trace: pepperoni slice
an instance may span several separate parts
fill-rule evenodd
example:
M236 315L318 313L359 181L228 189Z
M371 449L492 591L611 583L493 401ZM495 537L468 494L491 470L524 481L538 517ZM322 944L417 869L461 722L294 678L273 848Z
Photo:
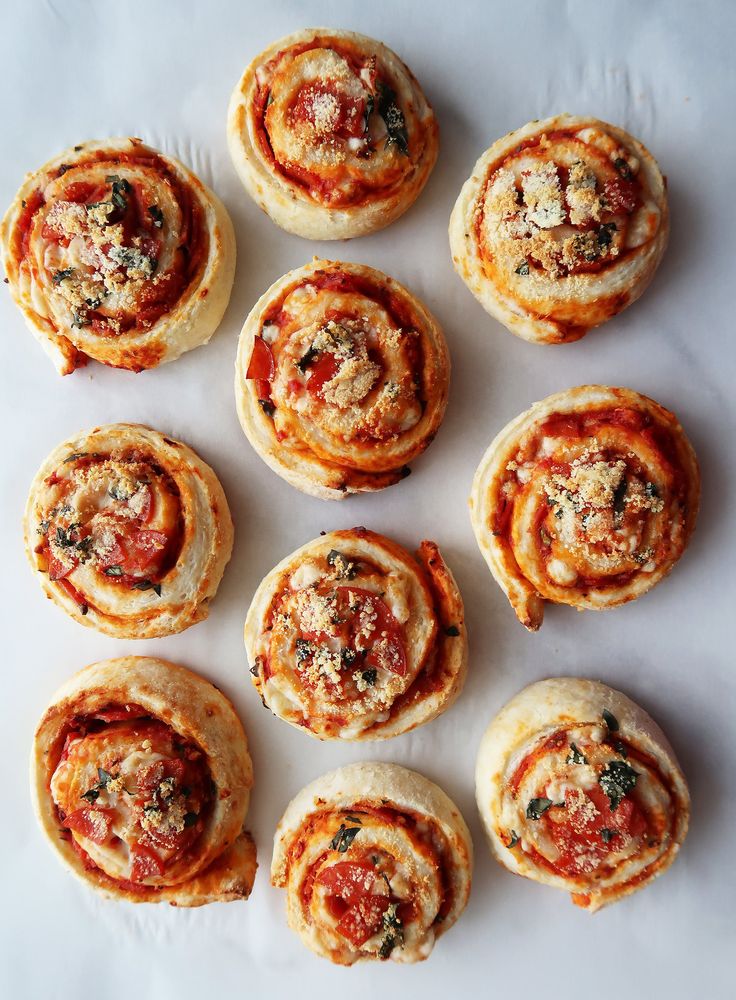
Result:
M334 354L330 353L323 353L308 367L308 374L307 387L310 393L314 396L320 396L324 385L334 377L340 366L338 360Z
M339 90L335 85L325 81L320 81L307 84L301 88L291 109L291 116L294 121L310 123L320 135L347 138L363 136L365 129L365 111L366 103L363 98L353 98Z
M369 865L351 862L341 862L324 868L317 877L316 882L324 887L333 895L338 897L351 907L370 894L370 890L376 878L376 870Z
M81 836L98 844L104 844L110 835L112 820L115 814L113 810L82 807L66 815L64 822L67 827Z
M389 896L367 895L358 903L347 910L336 925L336 930L356 947L360 947L381 928L384 913L389 909Z
M246 374L246 379L256 379L270 382L273 378L275 373L275 363L272 351L267 343L259 336L255 336L253 350Z
M547 829L560 853L555 862L555 867L564 874L575 875L580 874L580 859L582 854L593 859L603 860L609 853L620 849L623 837L639 837L646 831L646 819L634 799L626 796L612 812L608 798L603 790L597 785L583 793L595 809L579 809L579 803L574 803L575 792L567 790L565 799L566 807L560 822L554 822L551 817L546 820Z
M147 878L160 876L164 874L165 868L163 863L156 853L138 842L131 850L131 881L138 883Z

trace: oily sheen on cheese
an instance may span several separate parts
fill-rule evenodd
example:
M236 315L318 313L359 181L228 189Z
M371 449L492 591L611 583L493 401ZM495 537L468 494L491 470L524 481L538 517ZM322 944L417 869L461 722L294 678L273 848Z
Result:
M235 267L235 239L231 221L217 197L185 166L133 137L83 143L65 151L26 178L0 226L0 242L9 287L29 326L61 374L69 374L92 358L109 366L137 371L154 367L208 341L219 324L229 299Z
M700 485L697 459L675 415L654 401L631 390L601 386L580 386L543 399L506 426L491 443L475 474L470 501L472 525L481 551L523 625L532 630L541 627L545 600L585 609L612 608L641 596L667 575L684 551L696 524Z
M665 180L649 151L624 130L596 119L561 115L542 121L534 121L498 140L479 158L454 207L450 222L450 244L455 269L486 310L516 335L535 343L561 343L577 340L631 304L649 284L665 250L669 229Z
M423 540L415 559L393 541L362 528L330 532L294 552L271 571L256 591L245 623L245 642L253 682L267 708L284 721L319 739L369 740L389 738L436 718L452 704L463 686L467 665L467 641L462 600L456 584L435 543Z
M457 807L439 787L415 772L389 763L359 763L338 769L315 780L292 800L277 826L271 870L272 885L286 889L288 923L313 952L339 965L378 960L411 963L428 958L437 939L455 923L467 903L471 882L472 846L469 831Z
M530 685L513 698L491 722L481 742L476 765L476 799L495 860L514 873L568 891L577 905L592 912L644 887L672 864L687 834L690 806L688 788L674 754L662 731L643 710L623 694L597 682L576 678L553 678Z
M190 671L166 661L142 657L126 657L93 664L72 677L56 694L36 729L32 757L32 791L41 827L62 860L80 879L108 896L136 902L167 902L179 906L198 906L208 902L248 899L256 869L255 846L244 826L253 778L245 734L231 704L214 686Z

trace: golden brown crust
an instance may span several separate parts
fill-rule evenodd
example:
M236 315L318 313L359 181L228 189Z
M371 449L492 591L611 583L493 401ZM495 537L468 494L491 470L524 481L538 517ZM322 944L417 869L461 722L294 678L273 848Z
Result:
M235 268L235 239L231 222L221 201L186 167L132 137L86 142L61 153L39 169L28 174L1 224L0 243L10 290L33 333L49 355L60 374L69 374L91 358L113 367L141 371L171 360L208 341L218 326L229 300Z
M410 291L380 271L357 264L316 259L278 280L252 308L241 333L236 364L235 391L241 426L252 445L269 467L301 491L323 499L341 499L352 493L377 490L398 482L408 474L408 464L424 451L437 433L446 408L451 367L444 336L434 317Z
M450 244L455 269L486 310L516 335L536 343L562 343L577 340L638 299L651 280L668 243L669 222L665 180L649 151L624 130L593 118L559 115L543 121L535 121L499 139L480 158L458 198L450 220Z
M467 637L462 600L455 581L434 542L422 541L416 560L392 540L362 528L331 532L305 545L280 562L261 583L253 599L245 625L245 643L254 684L266 706L281 719L319 739L378 740L404 733L437 717L455 701L464 684L467 668Z
M670 744L655 722L624 694L596 681L564 677L547 679L528 686L508 702L488 726L479 749L476 768L476 797L491 849L497 861L513 873L571 892L574 904L593 912L645 886L672 864L687 834L691 802L686 782ZM605 773L611 759L616 767L634 769L635 784L612 810L607 806L607 794L592 791ZM570 822L582 835L581 845L560 871L559 849L549 842L556 824ZM553 819L530 817L527 809L531 796L548 796L535 800ZM558 798L565 802L565 809L554 809ZM608 824L599 834L595 832L602 823ZM589 793L583 799L578 788Z
M364 235L389 225L413 204L429 177L438 153L438 129L435 116L414 76L399 58L382 43L354 32L325 28L301 30L273 43L248 66L231 97L226 134L233 163L247 191L275 223L290 232L310 239L344 239Z
M187 446L139 424L110 424L79 433L54 449L44 462L31 485L24 521L26 553L45 593L79 623L111 635L127 638L145 638L177 633L206 617L233 548L233 525L225 495L213 470Z
M541 626L545 599L581 609L612 608L641 596L667 575L685 550L695 526L699 502L700 480L696 455L675 416L658 403L630 389L590 385L573 388L546 398L509 423L494 439L476 471L470 501L472 523L481 552L524 626L534 631Z
M212 684L190 671L166 661L142 657L125 657L93 664L73 676L56 693L39 724L34 739L31 766L32 791L40 826L66 865L77 876L106 895L136 902L166 901L182 907L249 897L255 873L255 845L244 827L253 777L245 734L230 702ZM70 729L87 719L104 710L133 704L172 729L177 736L201 752L216 791L205 827L192 847L161 876L137 883L112 877L80 849L84 840L67 829L64 836L58 836L65 823L58 810L51 789Z
M313 952L341 965L386 958L403 963L427 959L436 940L454 924L466 906L470 891L473 851L469 831L459 811L443 790L418 773L394 764L366 762L345 766L320 777L301 790L285 810L276 830L271 871L272 885L287 889L287 915L289 924ZM347 865L364 865L364 887L394 906L365 941L350 941L338 930L334 910L327 905L327 896L340 890L322 890L331 867L344 870ZM340 843L341 829L351 831Z

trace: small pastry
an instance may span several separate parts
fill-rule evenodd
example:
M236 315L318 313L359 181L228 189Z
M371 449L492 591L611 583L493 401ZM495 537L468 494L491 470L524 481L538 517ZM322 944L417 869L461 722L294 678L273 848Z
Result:
M683 553L694 529L699 504L700 478L695 454L674 414L652 400L629 389L590 385L573 388L546 398L509 423L491 443L476 472L470 500L472 525L482 554L522 623L532 631L542 624L544 601L566 604L581 610L612 608L641 596L666 576Z
M291 233L311 239L344 239L364 235L390 225L414 203L434 166L438 150L438 128L434 114L413 74L391 50L378 41L350 31L308 28L274 42L249 65L231 96L226 134L232 160L246 190L275 223Z
M32 484L26 508L24 527L27 556L47 596L80 623L120 638L149 638L180 632L206 617L233 548L233 525L224 492L213 470L187 446L139 424L110 424L74 436L57 447L43 463Z
M649 284L665 250L669 229L666 183L653 157L642 144L622 129L592 118L561 115L542 121L534 121L498 140L481 156L457 200L450 221L450 244L455 269L486 311L519 337L538 344L576 341L635 301Z
M322 499L341 499L352 493L377 490L396 483L410 473L407 465L424 451L436 435L445 412L449 387L450 361L442 330L424 305L397 281L365 265L318 260L291 272L272 285L251 310L241 333L236 364L235 394L241 425L252 446L269 467L299 490Z
M233 706L215 686L187 669L162 660L131 656L95 663L76 674L58 690L40 722L34 738L31 774L32 792L41 828L55 851L74 875L106 896L136 902L167 902L177 906L198 906L209 902L248 899L257 867L254 842L244 826L253 778L246 738Z
M623 694L595 681L565 677L535 682L515 696L491 722L481 742L476 769L477 802L494 857L509 871L571 893L573 903L592 912L645 886L672 864L687 834L690 808L689 790L671 747L659 727L642 709Z
M265 704L278 717L319 739L380 740L405 732L435 718L455 701L464 683L467 666L467 638L462 600L454 579L434 542L421 541L416 559L393 541L361 527L329 533L293 552L264 578L253 599L245 624L245 642L254 684Z
M313 781L291 801L277 827L271 873L272 884L287 890L287 917L290 926L314 953L342 966L360 961L385 960L407 963L427 959L437 939L454 924L467 904L471 884L472 846L469 831L457 807L440 788L416 772L388 763L359 763L340 768Z
M178 358L183 353L207 342L219 325L230 297L235 265L235 240L232 225L223 204L193 173L176 160L149 147L134 137L83 143L63 152L37 171L28 174L1 224L0 241L9 288L29 327L62 375L71 373L91 358L112 367L141 371Z

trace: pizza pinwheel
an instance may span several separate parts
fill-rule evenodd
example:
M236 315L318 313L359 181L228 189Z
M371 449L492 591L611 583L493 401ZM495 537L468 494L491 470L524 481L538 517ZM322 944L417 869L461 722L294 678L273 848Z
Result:
M67 867L83 881L110 897L136 902L167 902L177 906L196 906L211 902L248 899L256 873L256 850L244 826L253 779L245 732L231 704L215 686L187 669L162 660L140 657L126 657L94 663L71 678L56 694L37 727L33 746L31 780L33 798L42 830Z
M533 683L511 700L491 722L481 742L476 769L477 802L494 857L511 872L570 892L575 904L592 912L645 886L670 866L684 841L689 823L690 802L687 784L668 741L654 721L625 695L595 681L562 677Z
M361 527L328 533L291 554L266 576L255 594L245 624L245 642L254 682L265 704L278 717L320 739L384 739L407 731L436 717L453 703L464 683L467 664L467 638L462 600L452 575L434 542L422 541L415 560L395 542Z
M47 596L78 622L120 638L147 638L179 632L205 618L233 548L233 525L224 492L213 470L185 445L138 424L110 424L81 433L62 443L47 457L33 481L26 508L24 528L27 556Z
M450 370L449 356L442 331L425 306L402 285L378 271L363 265L317 260L282 277L260 298L247 318L241 334L236 365L235 391L241 426L255 450L271 469L302 491L323 499L341 499L352 493L377 490L395 483L409 474L408 464L424 451L438 431L446 408Z
M438 153L438 126L433 112L412 72L382 43L353 32L327 29L301 30L272 44L249 64L231 97L226 133L233 163L247 191L272 220L287 231L311 239L342 239L365 235L390 224L412 205L427 181Z
M416 772L390 763L358 763L327 773L304 788L289 804L276 830L271 875L273 885L287 890L287 917L290 926L313 952L343 966L360 961L385 960L407 963L427 959L437 938L454 924L467 904L471 886L472 846L469 831L457 807L440 788Z
M231 221L217 197L186 167L133 137L82 143L66 151L26 177L1 225L0 240L9 287L29 326L63 376L93 359L109 366L137 371L152 368L208 341L219 324L228 302L234 276L235 242Z
M577 340L636 300L649 284L664 252L670 230L665 182L655 160L643 145L622 129L594 119L561 115L542 121L535 121L498 140L480 158L458 198L450 220L450 244L455 269L486 310L513 333L531 342L555 344Z
M581 609L610 609L641 596L667 575L684 551L694 529L699 503L700 481L696 456L675 415L654 401L629 389L590 385L577 387L548 397L512 421L494 438L476 472L470 502L472 523L481 552L523 625L532 631L541 627L545 600Z

